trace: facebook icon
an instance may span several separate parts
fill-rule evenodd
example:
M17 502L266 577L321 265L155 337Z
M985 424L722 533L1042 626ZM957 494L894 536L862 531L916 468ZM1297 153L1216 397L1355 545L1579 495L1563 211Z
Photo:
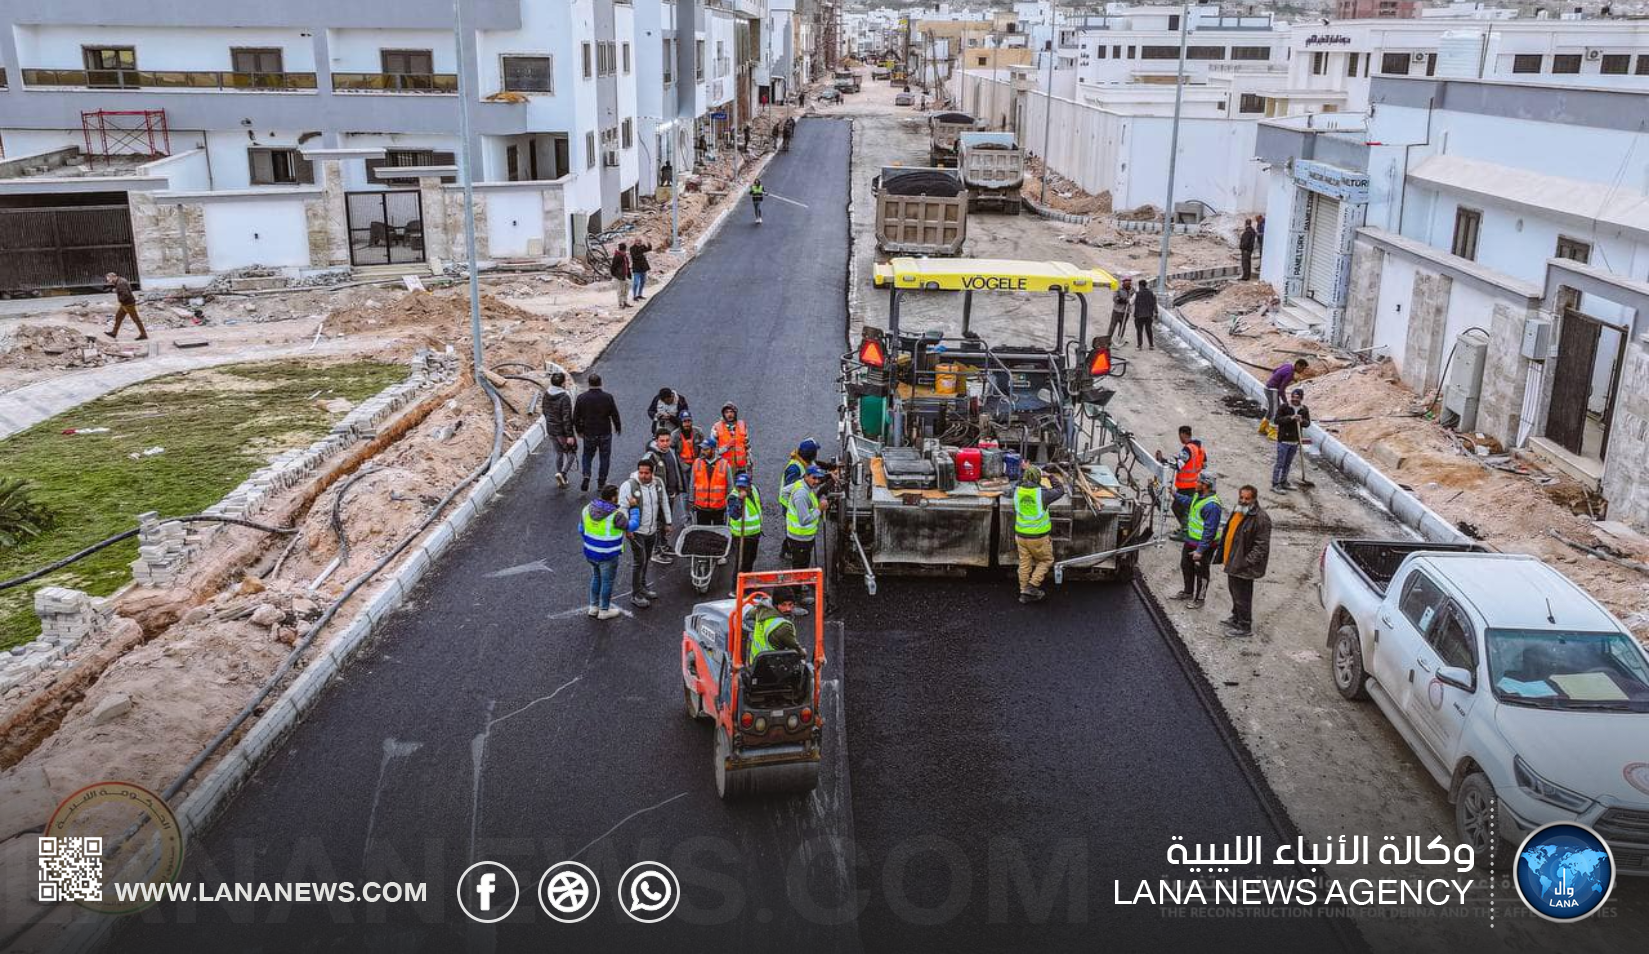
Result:
M480 923L495 923L508 917L513 911L519 899L519 886L512 872L505 866L496 862L482 861L470 866L460 877L457 888L458 901L466 916Z

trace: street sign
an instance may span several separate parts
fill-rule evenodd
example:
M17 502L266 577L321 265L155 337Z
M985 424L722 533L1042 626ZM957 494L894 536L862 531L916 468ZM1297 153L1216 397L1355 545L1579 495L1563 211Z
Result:
M725 121L728 117L727 111L722 110L711 112L710 117L712 120Z

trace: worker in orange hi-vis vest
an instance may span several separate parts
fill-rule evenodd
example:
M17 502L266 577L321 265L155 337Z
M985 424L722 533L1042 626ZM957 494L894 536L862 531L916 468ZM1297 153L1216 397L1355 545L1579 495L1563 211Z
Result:
M749 441L747 428L745 422L740 420L737 406L730 402L722 406L720 419L713 428L712 436L717 446L719 456L728 462L735 472L741 472L749 470Z

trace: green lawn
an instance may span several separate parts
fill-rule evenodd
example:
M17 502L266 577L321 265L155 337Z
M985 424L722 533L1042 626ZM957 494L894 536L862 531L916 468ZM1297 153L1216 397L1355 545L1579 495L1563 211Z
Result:
M0 549L0 581L21 575L136 525L137 514L153 510L167 517L196 513L215 503L280 450L305 446L326 432L334 418L316 403L336 396L358 402L405 378L404 366L371 362L324 365L287 361L229 366L162 377L123 389L46 421L0 442L0 476L19 476L33 484L33 497L55 512L55 524L45 534L13 549ZM130 580L129 565L136 558L137 540L131 539L30 584L0 592L0 649L33 640L40 630L31 603L33 591L44 585L67 586L107 596ZM64 436L64 429L110 427L108 434ZM159 445L163 454L132 460L127 456Z

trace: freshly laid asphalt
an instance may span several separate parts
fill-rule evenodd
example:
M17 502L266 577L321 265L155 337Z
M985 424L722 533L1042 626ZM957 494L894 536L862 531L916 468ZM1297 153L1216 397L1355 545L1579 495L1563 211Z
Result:
M680 565L662 575L660 603L606 623L584 616L589 581L576 526L583 495L554 487L553 454L539 451L209 832L192 846L185 882L413 881L429 885L425 904L163 904L130 920L110 949L247 951L920 951L1145 949L1336 951L1356 942L1324 918L1210 920L1113 903L1143 880L1193 877L1163 862L1171 835L1195 843L1291 833L1162 626L1141 591L1125 584L1068 584L1043 606L1020 607L1007 580L885 580L873 599L851 578L831 595L826 764L815 794L726 805L714 793L709 728L683 716L679 664L681 616L695 598ZM751 423L758 481L768 497L763 567L777 563L776 479L786 453L804 435L834 444L836 362L845 350L849 125L809 119L763 178L771 199L759 227L745 205L602 356L597 366L627 419L611 480L627 475L646 438L640 412L660 385L678 387L704 422L731 399ZM663 925L637 925L619 910L619 874L641 859L667 863L682 881L680 905ZM522 887L519 908L496 926L471 923L454 899L460 872L483 858L508 865ZM591 865L604 893L597 911L575 926L550 920L535 899L540 874L568 857ZM627 556L617 591L629 591Z

